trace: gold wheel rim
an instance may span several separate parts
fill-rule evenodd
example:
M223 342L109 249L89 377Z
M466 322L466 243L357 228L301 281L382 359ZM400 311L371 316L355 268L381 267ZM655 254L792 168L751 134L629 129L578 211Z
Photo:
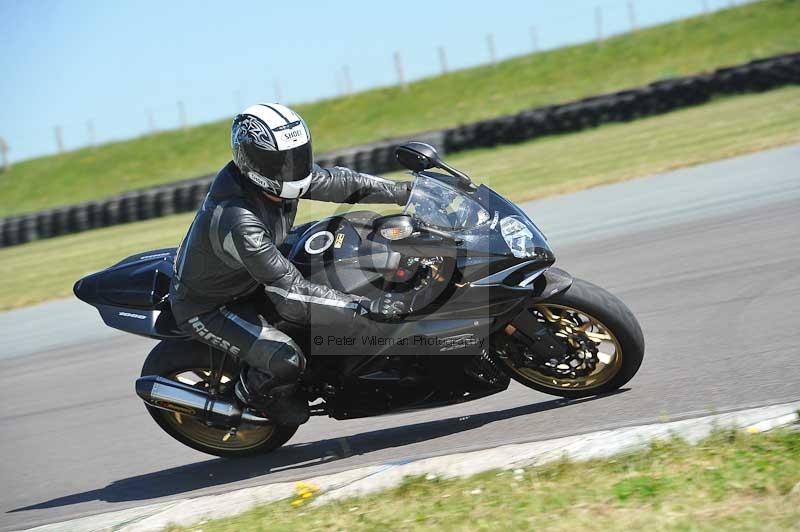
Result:
M272 437L275 427L271 425L257 425L243 424L239 426L235 432L220 428L207 426L205 422L197 418L175 412L159 411L169 425L186 438L210 448L228 451L243 451L256 447ZM211 371L207 368L192 368L175 371L168 378L188 385L207 389ZM236 376L223 371L220 381L221 386L231 385Z
M584 376L573 378L557 378L532 368L516 368L509 359L503 358L504 362L521 378L554 390L589 390L604 385L617 375L622 366L623 354L619 341L609 328L598 319L584 311L563 305L545 303L532 306L531 308L540 320L544 320L558 327L557 337L566 339L573 347L576 341L575 337L580 334L592 341L598 348L596 367L592 372Z

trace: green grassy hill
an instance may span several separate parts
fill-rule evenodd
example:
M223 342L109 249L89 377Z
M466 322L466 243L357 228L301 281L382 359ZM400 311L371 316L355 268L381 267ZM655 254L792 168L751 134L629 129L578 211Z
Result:
M535 139L512 145L461 152L447 157L448 162L515 201L574 191L593 186L624 180L783 145L800 143L800 85L763 93L723 98L707 104L626 123L609 124L575 133ZM134 253L156 248L177 246L190 225L194 212L176 215L73 234L0 249L0 311L69 295L76 280L86 274L106 267ZM297 224L349 210L369 209L387 213L400 211L396 206L359 204L350 206L304 200L300 203ZM407 179L408 175L398 172L387 177Z
M508 114L530 107L563 101L642 84L661 78L688 74L800 49L800 0L768 0L618 36L597 44L587 44L513 58L495 65L463 70L413 83L406 92L396 88L377 89L346 97L296 106L312 127L317 151L323 151ZM21 162L0 177L0 216L30 211L107 196L127 190L215 172L228 158L229 122L225 120L182 131L172 131L59 155Z

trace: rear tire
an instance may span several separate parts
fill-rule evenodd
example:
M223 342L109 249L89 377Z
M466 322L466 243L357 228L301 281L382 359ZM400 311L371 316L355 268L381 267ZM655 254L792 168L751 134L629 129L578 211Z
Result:
M285 444L297 431L298 426L260 425L242 425L236 435L223 441L226 430L214 427L208 427L200 420L153 407L145 404L148 411L158 425L172 437L185 445L202 452L221 457L241 457L270 452ZM161 342L150 352L142 368L141 376L155 375L190 384L175 377L186 373L195 373L210 370L209 347L199 342L180 340L166 340ZM233 392L232 386L239 373L238 363L231 356L227 356L222 377L232 384L220 392L228 397ZM213 353L214 369L218 369L222 363L223 354L215 349ZM197 386L202 388L203 384L199 382Z
M633 378L642 364L645 348L645 343L642 331L638 322L633 314L621 300L604 289L586 281L576 278L567 290L532 306L531 311L544 315L549 312L549 316L559 317L568 315L570 309L595 324L598 330L604 329L610 339L606 342L615 348L614 358L600 368L599 363L595 374L581 380L557 379L532 369L516 367L511 357L498 356L510 377L528 387L544 393L569 398L577 398L605 394L617 390ZM600 371L608 372L601 376Z

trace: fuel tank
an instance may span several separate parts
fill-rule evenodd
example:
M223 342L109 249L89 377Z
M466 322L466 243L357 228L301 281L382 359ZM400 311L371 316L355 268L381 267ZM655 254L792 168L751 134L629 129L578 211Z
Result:
M380 215L369 211L356 211L337 216L333 216L308 225L301 233L290 236L291 248L288 252L288 257L305 277L312 282L329 286L340 291L374 298L379 294L384 283L385 275L395 273L402 258L400 254L389 249L388 242L373 230L373 221Z

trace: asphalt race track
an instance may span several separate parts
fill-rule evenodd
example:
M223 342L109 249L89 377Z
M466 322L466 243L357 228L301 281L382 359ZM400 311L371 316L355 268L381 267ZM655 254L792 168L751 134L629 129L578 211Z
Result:
M16 529L173 498L225 491L232 488L304 477L370 463L400 461L511 442L542 439L609 428L800 399L800 147L794 146L527 204L525 208L553 242L560 267L613 291L629 304L642 323L648 346L643 368L625 391L606 397L569 402L536 393L515 384L507 391L483 400L447 408L344 422L316 418L302 428L287 446L270 455L238 461L216 459L181 446L155 426L133 392L133 384L152 341L110 332L82 304L62 302L0 315L0 403L2 407L0 530Z

